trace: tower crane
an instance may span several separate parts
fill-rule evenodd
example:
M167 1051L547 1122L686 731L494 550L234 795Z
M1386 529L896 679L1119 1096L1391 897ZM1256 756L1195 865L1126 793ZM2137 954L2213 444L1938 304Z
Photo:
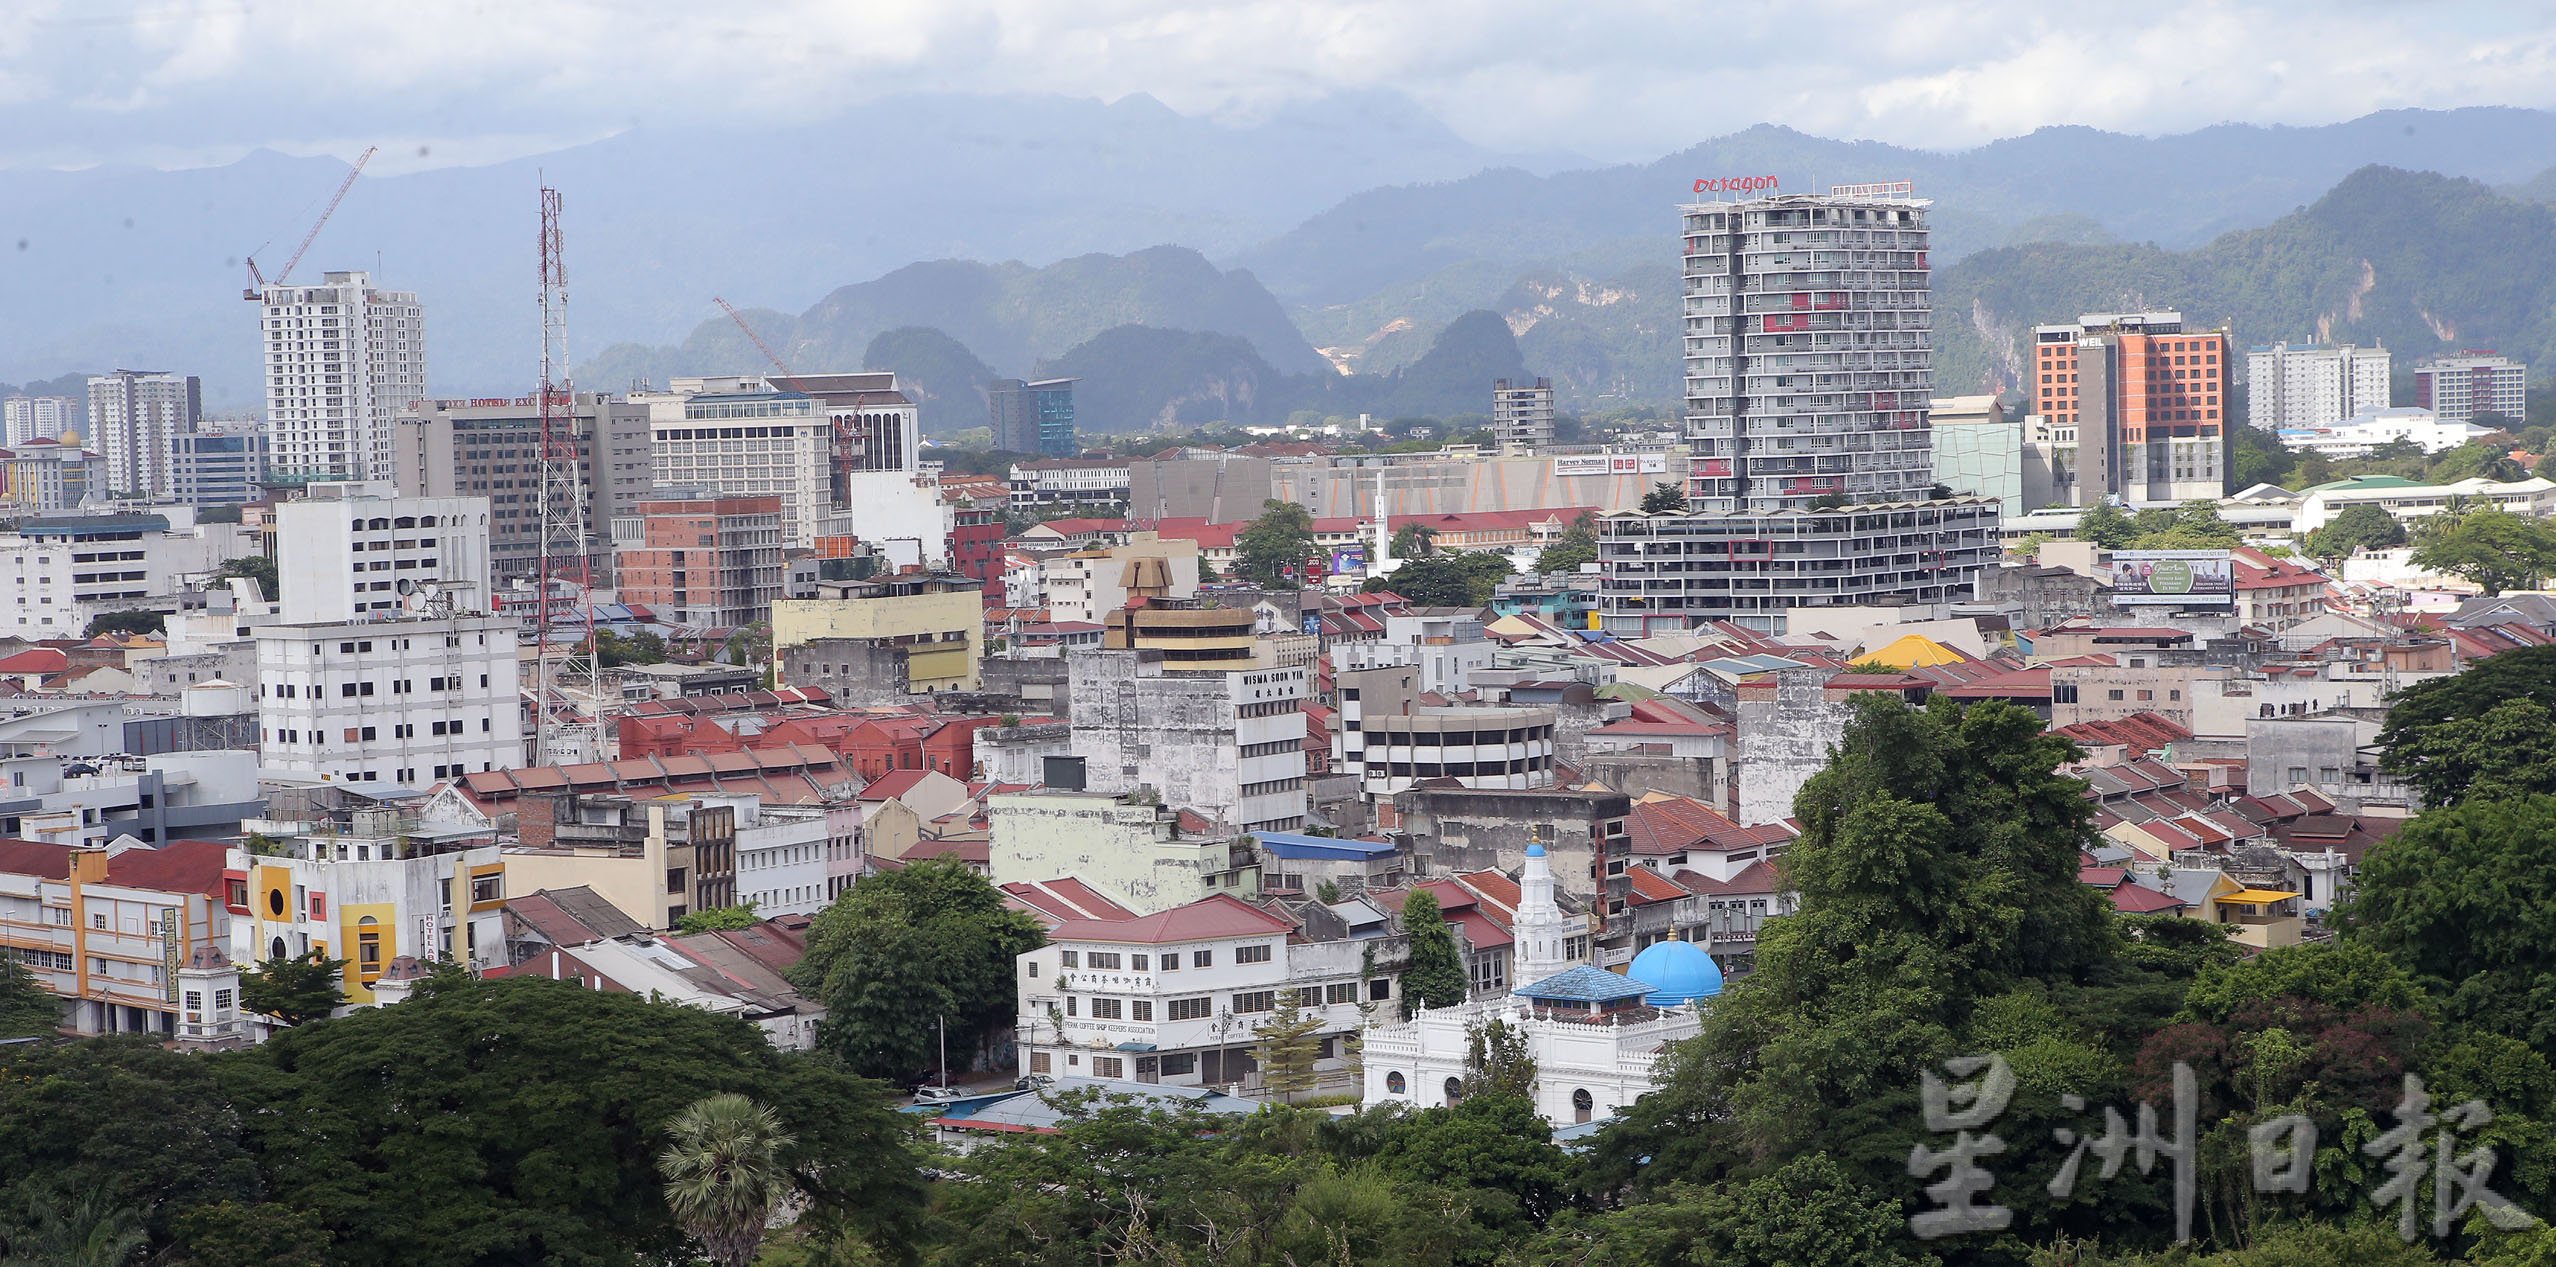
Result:
M759 335L738 311L723 298L714 296L713 301L763 354L779 372L779 376L792 390L807 394L813 394L795 375L773 348Z
M284 284L348 192L370 158L378 152L378 147L368 147L354 162L328 202L277 275L271 279L265 277L252 253L245 261L250 283L243 293L243 299L251 301L261 300L264 286Z

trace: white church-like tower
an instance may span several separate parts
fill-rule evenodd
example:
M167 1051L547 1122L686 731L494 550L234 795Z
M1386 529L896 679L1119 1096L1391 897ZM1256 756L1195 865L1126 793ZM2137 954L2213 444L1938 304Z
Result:
M1512 981L1520 986L1544 980L1575 965L1567 951L1572 927L1555 900L1554 882L1545 849L1541 843L1529 843L1520 879L1521 897L1513 919L1514 957Z

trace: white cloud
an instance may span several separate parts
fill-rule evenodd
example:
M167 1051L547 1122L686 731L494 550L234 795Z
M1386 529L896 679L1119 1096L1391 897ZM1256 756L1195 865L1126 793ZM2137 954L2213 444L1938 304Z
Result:
M1951 149L2062 122L2157 134L2229 120L2319 123L2395 106L2556 105L2556 29L2534 4L2416 6L2187 0L2073 9L2063 22L2012 6L1909 0L1884 12L1856 4L1704 5L1687 0L1594 4L1579 0L773 0L750 6L703 6L692 0L417 0L391 6L319 0L14 0L21 11L0 27L0 138L0 162L166 161L167 154L225 155L261 145L304 151L350 133L419 138L383 156L400 167L498 152L531 137L591 137L637 124L810 122L858 100L903 91L1050 92L1109 99L1144 91L1185 112L1251 117L1288 103L1344 91L1403 91L1469 138L1491 147L1644 158L1763 121L1824 134Z

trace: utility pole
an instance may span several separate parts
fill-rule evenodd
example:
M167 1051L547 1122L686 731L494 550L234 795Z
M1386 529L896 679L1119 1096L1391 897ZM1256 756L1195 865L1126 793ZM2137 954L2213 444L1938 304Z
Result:
M557 728L583 728L565 691L559 694L554 718L553 687L560 677L585 680L592 703L599 685L591 615L591 555L581 457L575 430L575 397L570 375L567 338L567 286L565 282L560 191L545 184L540 188L539 287L542 339L540 384L538 394L540 456L537 501L539 540L536 575L537 651L534 722L536 763L555 759L549 748ZM551 588L555 576L564 570L576 586L580 618L577 642L563 656L552 645L555 610ZM600 723L600 704L591 722Z

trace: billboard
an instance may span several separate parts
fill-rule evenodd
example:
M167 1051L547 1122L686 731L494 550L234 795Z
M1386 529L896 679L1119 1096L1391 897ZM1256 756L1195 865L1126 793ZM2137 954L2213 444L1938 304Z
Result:
M1577 477L1652 474L1664 474L1667 470L1667 455L1663 452L1642 453L1607 453L1558 456L1552 459L1552 474L1557 477Z
M2111 553L2111 601L2118 606L2151 605L2185 607L2234 605L2234 571L2229 550L2120 550Z

